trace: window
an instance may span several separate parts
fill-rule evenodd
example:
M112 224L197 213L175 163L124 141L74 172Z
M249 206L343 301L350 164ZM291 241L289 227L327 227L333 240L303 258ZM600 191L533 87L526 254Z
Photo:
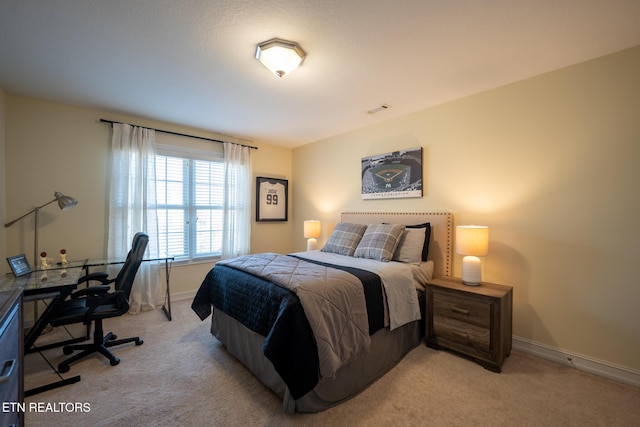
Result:
M224 190L223 186L224 168L223 158L217 153L198 153L192 150L182 150L178 152L174 149L158 147L156 158L156 189L160 253L170 254L177 260L196 260L202 258L220 257L222 248L223 210L223 200Z

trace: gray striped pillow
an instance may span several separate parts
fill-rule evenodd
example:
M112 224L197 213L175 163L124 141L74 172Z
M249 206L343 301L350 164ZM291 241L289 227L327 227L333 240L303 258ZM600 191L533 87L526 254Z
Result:
M387 262L391 260L406 226L398 224L369 224L354 253L354 257L359 258L367 258Z

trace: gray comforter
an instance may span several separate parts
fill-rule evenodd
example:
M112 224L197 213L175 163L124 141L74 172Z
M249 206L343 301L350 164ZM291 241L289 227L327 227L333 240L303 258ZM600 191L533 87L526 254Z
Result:
M316 260L335 265L348 266L369 271L376 274L381 278L386 299L388 320L385 324L393 330L407 323L420 319L420 309L416 292L417 288L424 290L424 286L431 277L431 272L426 270L422 265L415 265L398 262L382 262L370 259L358 258L319 251L293 253L290 255L299 256L312 261ZM430 263L422 263L426 266Z
M307 262L298 258L272 253L263 253L220 261L219 263L266 279L290 290L298 296L315 337L318 350L321 377L327 379L334 378L338 369L354 360L369 348L371 343L369 334L366 303L361 281L351 274L341 270Z

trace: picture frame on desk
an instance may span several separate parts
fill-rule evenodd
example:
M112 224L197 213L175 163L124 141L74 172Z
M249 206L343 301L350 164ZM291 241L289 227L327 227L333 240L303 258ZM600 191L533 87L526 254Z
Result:
M32 272L32 270L26 258L25 254L21 254L13 256L6 258L11 270L15 277L19 277L23 276Z

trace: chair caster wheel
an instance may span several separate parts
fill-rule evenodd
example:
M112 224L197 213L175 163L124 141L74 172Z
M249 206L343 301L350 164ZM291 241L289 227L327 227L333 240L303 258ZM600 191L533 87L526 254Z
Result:
M69 371L70 369L71 368L67 365L59 365L58 368L59 373L65 373Z
M112 334L109 340L115 340L117 339L117 335L113 334Z
M142 345L145 342L141 339L140 339L136 341L135 340L135 345L138 346Z
M118 358L114 358L110 360L110 362L111 366L115 366L119 364L120 363L120 359Z

